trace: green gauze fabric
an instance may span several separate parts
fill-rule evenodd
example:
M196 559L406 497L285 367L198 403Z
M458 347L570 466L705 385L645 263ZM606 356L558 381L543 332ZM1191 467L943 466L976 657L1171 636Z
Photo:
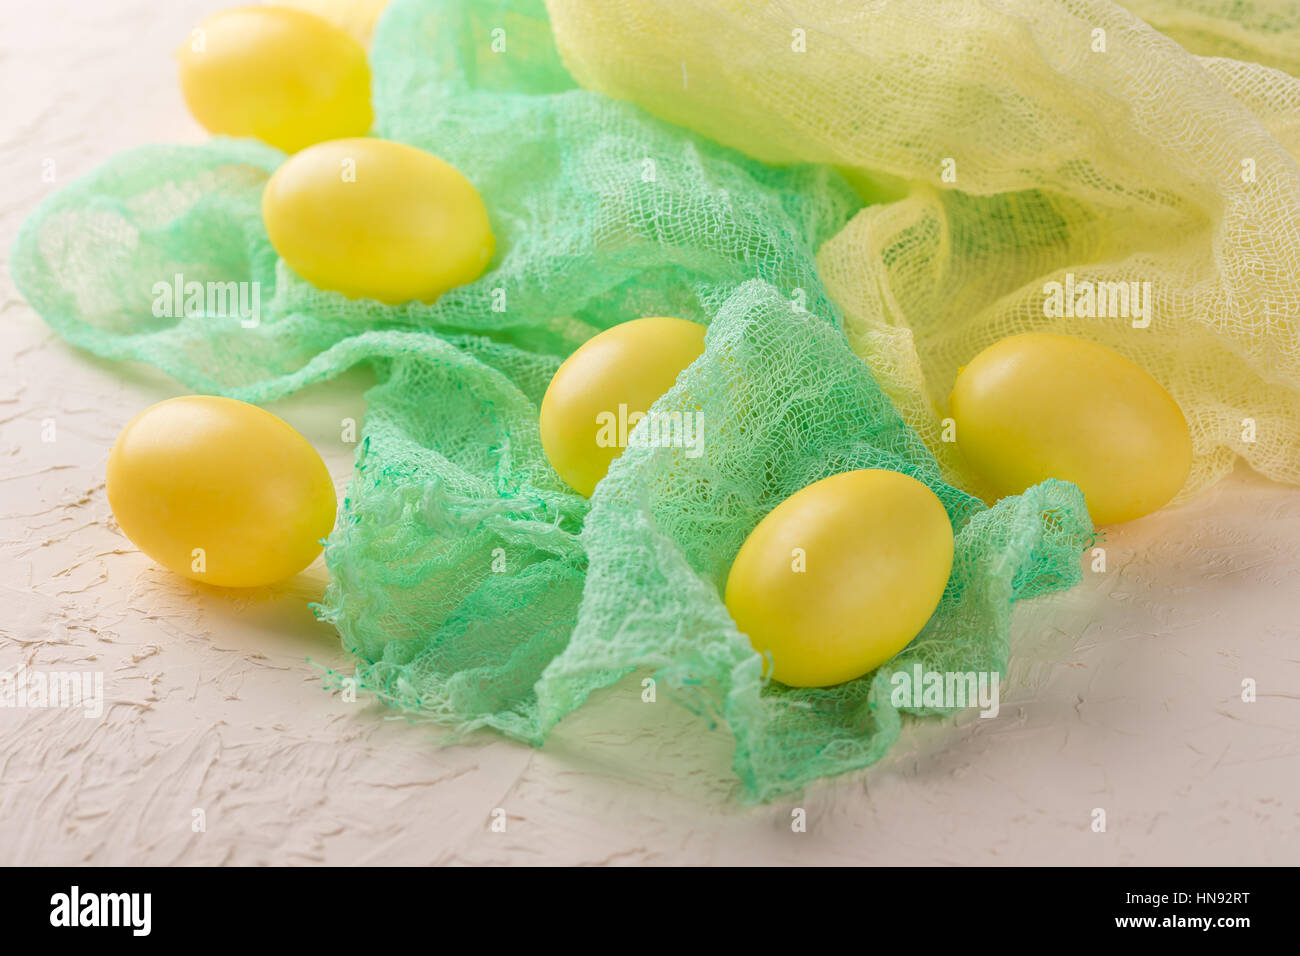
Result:
M815 253L862 205L839 175L823 165L771 168L600 94L577 89L558 59L542 4L398 1L379 24L371 54L377 135L418 145L456 164L483 193L499 240L498 256L481 280L446 294L435 305L384 306L314 289L288 271L267 242L259 211L260 190L284 156L256 143L216 139L200 147L149 147L126 153L51 197L27 222L12 254L14 279L32 304L66 339L105 357L150 361L195 390L264 403L362 362L376 369L353 480L325 554L332 581L319 613L336 625L356 663L360 687L412 715L466 731L486 726L535 745L594 690L636 670L657 676L662 691L731 730L742 799L763 801L879 759L897 736L900 721L887 674L916 662L941 671L1004 671L1012 601L1073 584L1092 528L1077 488L1052 481L992 508L944 483L934 459L893 408L844 337L841 316L816 275ZM731 560L753 526L782 499L822 477L864 466L897 469L927 483L943 500L957 533L955 567L941 606L920 637L881 671L837 688L795 691L763 682L761 663L719 599ZM703 455L689 459L680 448L631 447L588 502L566 489L544 459L537 426L540 398L562 358L599 329L648 314L677 315L709 324L706 350L655 408L701 410L706 426ZM155 318L151 289L179 273L188 279L260 282L263 318L253 329L218 314Z
M547 0L557 45L576 81L768 163L833 163L878 202L863 209L817 251L818 273L843 315L846 338L955 485L978 493L980 480L946 434L949 396L960 367L1000 338L1027 332L1067 334L1113 349L1140 365L1169 392L1187 419L1193 446L1193 465L1179 497L1186 498L1229 473L1239 458L1271 480L1300 485L1300 4L1295 0L950 0L869 3L862 0ZM1048 306L1049 283L1072 283L1110 292L1108 303L1058 310Z

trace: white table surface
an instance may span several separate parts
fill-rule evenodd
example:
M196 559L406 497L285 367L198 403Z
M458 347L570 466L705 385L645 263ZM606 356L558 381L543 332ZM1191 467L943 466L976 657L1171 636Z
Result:
M537 750L487 734L452 749L434 746L437 730L323 691L313 664L347 667L336 633L307 609L325 587L320 562L283 588L249 593L204 589L158 569L115 529L104 491L105 458L118 429L141 408L183 390L156 370L103 362L63 344L18 296L8 275L8 251L21 220L43 196L122 149L149 142L202 141L179 96L171 51L219 1L44 0L0 7L0 89L4 90L0 186L4 274L0 282L0 669L103 671L106 708L98 720L67 709L0 709L0 864L851 863L1295 864L1300 852L1300 490L1270 484L1244 469L1189 503L1110 532L1107 568L1072 591L1018 606L1014 620L1015 659L994 721L975 716L907 725L895 750L871 770L815 785L801 798L754 809L736 803L729 739L668 702L644 705L633 680L596 695ZM349 477L353 446L340 442L338 420L363 415L360 372L271 406L320 448L341 492ZM794 807L807 811L807 833L791 832ZM1257 702L1240 700L1246 677L1258 682ZM1107 811L1106 832L1091 830L1094 807ZM58 184L41 181L46 159L55 160ZM489 827L497 807L508 815L504 834ZM55 421L56 441L40 440L45 420ZM194 832L195 810L203 810L206 830Z

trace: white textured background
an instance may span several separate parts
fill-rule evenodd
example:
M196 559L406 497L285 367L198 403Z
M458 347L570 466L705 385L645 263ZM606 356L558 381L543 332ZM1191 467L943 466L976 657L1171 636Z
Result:
M156 371L102 362L67 346L20 300L7 273L8 251L22 218L47 194L118 151L146 142L202 140L181 102L170 52L220 0L46 0L0 7L0 220L5 266L0 285L0 669L97 670L105 674L106 710L98 721L69 710L0 708L0 864L519 863L1299 863L1300 836L1300 491L1269 484L1244 470L1186 505L1110 532L1107 573L1086 571L1083 586L1016 609L1013 663L999 718L910 724L893 753L871 770L814 786L802 799L751 810L735 804L729 740L666 701L644 705L632 681L593 697L539 752L488 734L456 749L432 746L434 730L322 692L312 661L346 667L335 633L306 607L325 587L320 563L283 588L247 594L206 589L155 569L115 528L104 492L104 465L114 435L141 408L182 391ZM365 375L357 374L272 407L320 448L342 492L354 448L339 441L339 419L362 416ZM808 832L790 832L794 806L807 810ZM488 829L495 807L509 814L505 834ZM1258 681L1258 702L1239 699L1247 676ZM1089 829L1097 806L1108 813L1106 833ZM57 184L41 182L46 159L56 162ZM194 809L205 810L206 833L190 829ZM55 420L57 441L41 442L45 419Z

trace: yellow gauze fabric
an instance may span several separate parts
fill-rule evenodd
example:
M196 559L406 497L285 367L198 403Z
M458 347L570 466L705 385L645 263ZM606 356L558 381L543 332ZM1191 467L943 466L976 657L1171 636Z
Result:
M1290 3L1136 2L1131 10L1103 0L940 0L908 3L854 0L547 0L558 44L576 80L770 163L812 162L837 165L870 203L821 248L817 261L827 289L843 310L848 340L956 484L978 490L944 428L947 396L960 366L993 341L1022 331L1055 331L1112 347L1149 370L1180 403L1192 431L1196 458L1183 497L1228 473L1238 455L1270 479L1300 484L1300 80L1286 71L1300 66L1300 5ZM1056 308L1071 288L1077 309Z

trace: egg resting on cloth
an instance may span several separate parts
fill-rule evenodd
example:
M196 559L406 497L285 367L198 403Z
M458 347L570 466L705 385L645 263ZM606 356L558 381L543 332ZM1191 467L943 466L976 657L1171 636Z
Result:
M1300 6L1290 0L1233 3L1228 0L928 0L919 4L831 0L743 4L727 0L549 0L557 44L577 81L771 163L818 162L839 167L874 204L862 209L818 251L818 273L843 313L849 343L956 484L974 488L974 477L944 434L945 400L961 365L996 340L1025 331L1078 336L1117 351L1149 372L1177 402L1189 424L1195 456L1182 498L1228 474L1239 457L1272 480L1300 485Z
M535 744L594 691L635 671L733 736L740 797L764 801L880 759L897 737L902 711L889 700L893 670L1004 671L1013 601L1074 584L1091 527L1077 488L1051 481L990 507L948 483L921 438L900 416L846 336L844 314L828 295L814 257L863 207L858 194L828 165L769 166L600 93L579 89L559 59L542 4L397 1L380 18L371 49L375 135L424 148L464 172L483 196L499 246L482 277L427 304L386 305L317 289L294 275L270 248L260 214L262 189L285 155L256 142L216 139L200 147L150 146L124 153L50 197L28 220L13 250L12 274L27 299L66 340L108 358L149 361L194 390L265 403L364 362L376 370L351 484L325 554L332 581L319 613L339 629L362 688L405 712L467 732L484 726ZM939 497L955 529L954 571L937 611L918 638L882 669L837 687L793 689L763 682L761 660L728 616L720 594L731 561L758 520L789 495L831 474L870 467L897 470L921 481ZM588 500L570 490L547 464L539 436L538 405L561 360L600 329L643 315L677 316L708 325L704 351L655 407L703 414L707 436L700 455L679 447L629 447ZM223 314L154 315L151 287L180 273L188 280L259 282L262 318L252 329Z

